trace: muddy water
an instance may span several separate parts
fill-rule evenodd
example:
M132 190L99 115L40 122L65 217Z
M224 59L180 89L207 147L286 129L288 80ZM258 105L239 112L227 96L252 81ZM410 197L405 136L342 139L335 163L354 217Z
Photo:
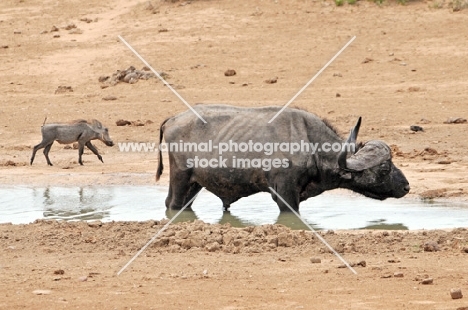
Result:
M155 219L172 218L176 212L167 210L164 203L167 192L167 187L147 186L66 187L0 187L0 223L10 222L15 224L32 222L37 219L87 220L118 221L141 221ZM316 229L357 229L361 228L384 229L428 229L466 227L468 222L468 205L459 203L441 202L427 202L408 198L377 201L347 192L339 191L326 193L303 202L300 207L301 216ZM209 192L203 190L193 204L192 211L184 211L174 222L199 219L209 223L229 223L236 227L279 223L297 229L306 229L305 225L293 214L281 214L268 193L262 193L244 198L232 205L230 212L223 212L220 200Z

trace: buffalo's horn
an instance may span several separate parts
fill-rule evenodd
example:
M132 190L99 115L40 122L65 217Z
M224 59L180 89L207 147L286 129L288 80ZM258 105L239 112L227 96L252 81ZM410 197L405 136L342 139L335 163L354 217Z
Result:
M359 117L357 122L354 128L351 129L350 134L347 140L346 141L346 145L343 146L341 151L338 157L338 163L340 168L344 169L348 169L347 166L347 149L348 149L347 145L354 144L356 144L357 136L360 128L361 122L361 117Z
M346 160L346 166L348 170L358 171L362 171L369 168L376 166L387 160L391 159L391 149L387 144L382 141L373 140L366 143L361 149Z

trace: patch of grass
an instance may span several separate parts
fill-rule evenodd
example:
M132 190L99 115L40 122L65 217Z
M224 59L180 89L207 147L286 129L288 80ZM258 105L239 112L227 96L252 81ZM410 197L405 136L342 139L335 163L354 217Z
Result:
M343 6L344 2L344 0L334 0L337 7L338 6Z
M347 2L349 5L353 5L357 3L357 0L347 0Z
M460 11L464 9L468 8L468 0L453 0L452 5L452 10L455 12Z

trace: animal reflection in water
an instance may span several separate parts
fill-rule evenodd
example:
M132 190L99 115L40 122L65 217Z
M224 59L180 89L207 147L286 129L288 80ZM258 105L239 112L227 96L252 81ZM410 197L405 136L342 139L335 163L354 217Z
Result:
M97 190L92 188L55 188L52 190L48 187L43 190L43 205L45 209L43 214L44 218L52 219L75 220L101 220L105 218L109 218L110 214L106 207L106 203L112 198L112 192L104 193L102 189Z
M281 224L295 230L310 230L297 216L292 213L288 213L280 212L274 224ZM238 227L255 226L256 224L243 220L236 216L232 215L230 211L224 211L221 218L216 222L219 224L224 224L229 223L233 227ZM183 211L174 219L173 223L184 222L198 220L198 217L192 209L188 208ZM178 210L166 209L166 217L171 220L178 212ZM313 229L320 230L321 228L314 224L309 224Z

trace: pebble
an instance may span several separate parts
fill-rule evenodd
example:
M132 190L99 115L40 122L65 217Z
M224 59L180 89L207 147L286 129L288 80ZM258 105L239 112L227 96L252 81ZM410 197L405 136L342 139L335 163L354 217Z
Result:
M225 71L224 75L227 76L232 76L236 75L236 71L232 69L229 69Z
M315 264L317 263L321 263L321 259L319 258L314 257L310 258L311 263Z
M51 294L51 290L44 290L38 289L40 290L35 290L34 289L33 294L40 295L47 295Z
M450 291L451 298L454 299L461 299L463 296L461 290L462 289L456 288L452 288Z
M83 282L87 281L88 277L86 276L82 276L77 279L82 282Z
M423 279L420 283L424 285L433 284L433 279L431 278L425 278L427 279Z
M395 272L393 276L396 278L403 278L404 276L405 275L401 272Z

